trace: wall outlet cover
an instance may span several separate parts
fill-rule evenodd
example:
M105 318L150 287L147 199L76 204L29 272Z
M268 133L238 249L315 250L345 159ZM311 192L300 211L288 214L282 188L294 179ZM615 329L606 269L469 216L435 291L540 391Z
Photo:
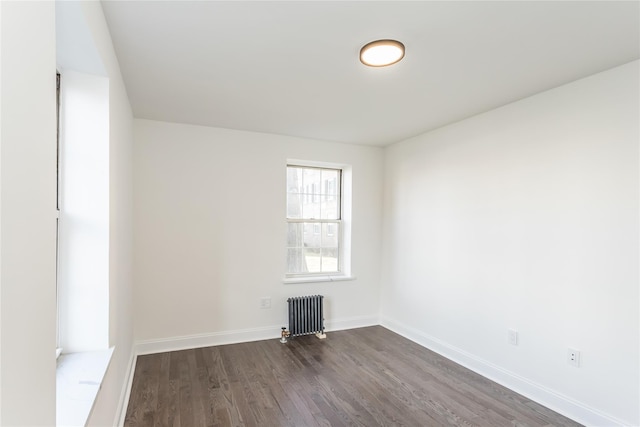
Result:
M579 351L575 349L569 348L567 354L567 362L571 365L577 367L581 366L580 365L580 351Z
M260 308L263 309L267 309L271 308L271 298L269 297L262 297L260 300Z

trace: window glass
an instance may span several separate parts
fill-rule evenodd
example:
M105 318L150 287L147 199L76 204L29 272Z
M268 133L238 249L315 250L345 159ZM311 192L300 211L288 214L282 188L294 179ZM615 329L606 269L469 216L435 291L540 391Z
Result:
M341 199L340 188L341 170L335 169L288 165L287 170L287 275L308 275L332 273L340 272L340 244Z

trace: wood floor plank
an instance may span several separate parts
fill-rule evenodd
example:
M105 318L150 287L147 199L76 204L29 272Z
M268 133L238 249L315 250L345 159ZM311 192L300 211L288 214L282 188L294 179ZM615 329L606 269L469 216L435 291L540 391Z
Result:
M170 364L171 358L169 353L164 353L160 355L160 369L158 377L159 381L158 396L156 411L157 412L158 420L157 425L164 427L173 427L179 425L178 421L175 416L177 408L177 403L175 387L170 380Z
M321 426L411 426L548 427L552 426L573 427L578 424L380 326L329 333L325 341L311 336L292 339L286 345L274 340L186 350L138 357L124 427L169 426L173 427L280 426L304 427Z
M191 389L193 418L194 420L194 426L198 426L207 427L213 424L211 415L207 408L209 407L208 394L208 384L205 384L205 388L203 391L202 383L205 376L205 370L202 362L201 349L195 349L187 353L187 360Z
M230 425L230 418L225 401L225 396L221 387L221 383L226 377L226 372L223 367L219 349L218 347L212 347L205 349L201 349L202 358L202 362L206 371L207 392L208 394L209 408L212 414L212 426L226 425Z
M187 350L176 352L172 357L172 364L175 362L178 376L178 410L177 412L180 418L181 425L185 426L195 426L195 423L193 407L192 384L187 357L191 350Z

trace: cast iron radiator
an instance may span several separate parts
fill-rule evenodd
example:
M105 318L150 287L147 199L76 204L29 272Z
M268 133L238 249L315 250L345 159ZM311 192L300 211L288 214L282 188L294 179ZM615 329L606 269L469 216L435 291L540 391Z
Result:
M288 299L289 327L290 336L292 337L313 334L324 334L323 295L314 295L312 296L293 297Z

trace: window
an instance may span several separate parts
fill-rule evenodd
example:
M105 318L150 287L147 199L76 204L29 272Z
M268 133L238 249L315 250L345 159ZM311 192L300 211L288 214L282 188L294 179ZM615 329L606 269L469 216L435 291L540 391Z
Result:
M109 133L109 81L107 77L82 73L67 69L62 71L59 108L60 123L58 171L59 197L57 286L58 308L58 348L63 348L64 354L107 349L109 345Z
M56 358L59 357L62 351L60 335L60 303L59 280L59 276L60 222L60 182L61 178L60 161L60 100L61 76L59 72L56 72L56 159L56 275L55 279L56 283Z
M342 238L342 195L341 189L342 169L287 165L287 277L322 276L343 273Z

